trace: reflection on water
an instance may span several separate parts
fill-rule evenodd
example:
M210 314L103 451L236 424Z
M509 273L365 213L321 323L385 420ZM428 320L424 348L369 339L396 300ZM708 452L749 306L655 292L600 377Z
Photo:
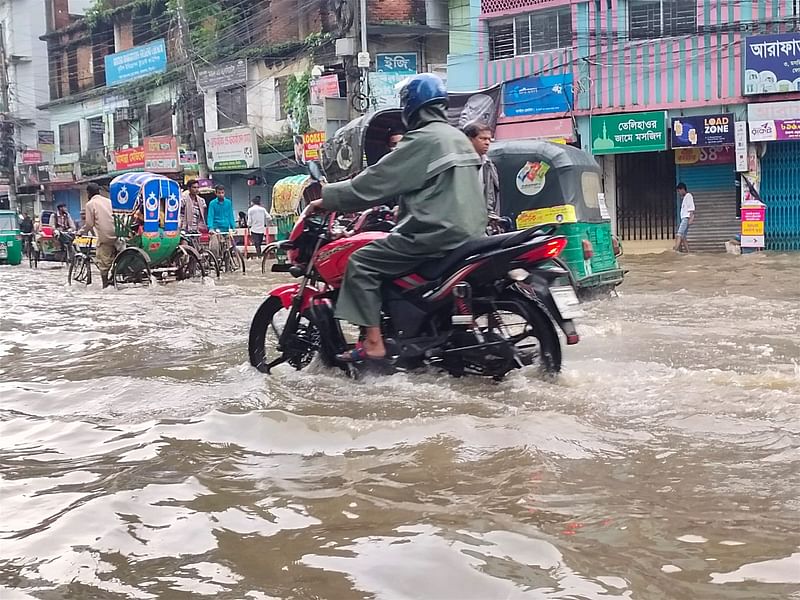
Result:
M270 379L245 364L248 322L271 280L259 274L225 279L210 287L190 282L120 292L68 287L59 269L0 268L0 598L289 598L476 599L503 598L800 599L800 275L795 256L664 256L627 258L628 279L618 299L590 303L580 329L584 341L566 350L565 372L556 384L519 371L500 384L474 379L455 380L430 372L352 382L317 365L302 373L282 368Z

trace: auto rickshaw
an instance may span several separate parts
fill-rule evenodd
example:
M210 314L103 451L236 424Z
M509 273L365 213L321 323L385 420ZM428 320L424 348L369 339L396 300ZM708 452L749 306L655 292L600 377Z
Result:
M580 296L584 298L611 291L624 280L624 272L619 266L617 258L621 251L612 235L610 218L602 192L601 169L590 155L572 146L537 140L517 140L494 142L488 154L497 167L500 182L501 214L510 218L518 229L551 225L559 225L559 232L567 236L569 242L558 260L572 273L573 282Z
M19 225L19 219L16 211L6 210L0 210L0 263L7 263L11 265L20 265L22 258L22 237Z
M177 182L164 176L145 172L121 174L110 182L110 193L117 237L125 242L126 247L116 256L109 273L110 281L117 287L127 284L148 284L152 277L164 281L173 278L179 280L197 276L205 277L206 273L201 256L195 248L187 244L181 244L179 220L181 190Z

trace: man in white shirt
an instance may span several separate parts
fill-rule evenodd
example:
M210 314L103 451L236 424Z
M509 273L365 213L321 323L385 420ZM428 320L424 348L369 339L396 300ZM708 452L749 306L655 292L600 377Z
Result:
M677 191L682 200L680 215L680 224L678 229L676 238L675 251L689 253L689 248L687 239L689 227L694 222L695 210L695 206L692 194L688 192L686 184L681 182L677 186Z
M247 216L247 220L253 245L256 247L258 257L262 257L262 251L261 247L263 242L267 227L271 225L272 219L268 212L261 204L261 196L256 196L253 200L253 205L248 209Z

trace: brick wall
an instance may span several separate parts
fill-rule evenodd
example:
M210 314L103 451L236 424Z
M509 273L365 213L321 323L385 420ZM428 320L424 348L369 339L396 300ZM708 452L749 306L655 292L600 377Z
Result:
M425 0L368 0L368 6L367 13L369 23L402 22L425 23Z

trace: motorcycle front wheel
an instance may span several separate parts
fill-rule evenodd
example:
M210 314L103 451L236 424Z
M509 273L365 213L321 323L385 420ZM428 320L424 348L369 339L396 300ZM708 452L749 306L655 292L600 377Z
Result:
M278 349L280 337L286 325L290 312L277 297L270 297L262 303L254 316L250 327L248 348L250 364L263 373L269 373L269 365L282 356L286 359L282 362L288 363L297 370L307 367L320 352L321 336L316 326L304 317L300 317L290 348L283 352Z

